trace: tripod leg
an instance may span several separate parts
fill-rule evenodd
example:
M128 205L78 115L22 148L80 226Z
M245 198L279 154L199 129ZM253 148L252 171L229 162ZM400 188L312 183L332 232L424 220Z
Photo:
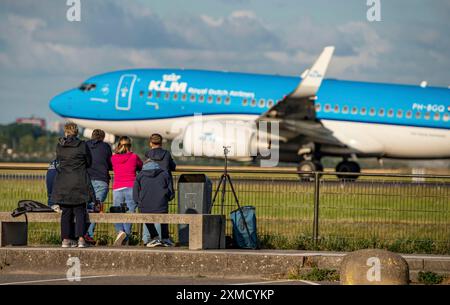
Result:
M224 175L224 178L222 186L222 190L221 207L221 215L224 215L224 206L226 194L226 186L227 178L226 180L227 175L228 174Z
M223 174L220 178L219 183L215 191L212 202L210 207L209 212L210 214L212 211L212 209L214 205L218 194L220 189L220 187L225 179L225 177Z
M230 185L232 193L234 197L236 203L239 209L241 209L238 198L235 191L233 184L231 180L231 178L227 173L226 177Z

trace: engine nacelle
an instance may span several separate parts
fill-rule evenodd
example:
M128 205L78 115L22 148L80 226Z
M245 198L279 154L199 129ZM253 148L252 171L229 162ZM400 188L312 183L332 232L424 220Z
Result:
M115 142L115 134L105 133L105 137L104 142L112 144L116 143ZM83 136L90 139L93 131L93 129L85 128L83 132Z
M204 121L202 122L196 122L189 124L185 130L183 138L183 149L184 155L192 156L213 157L224 157L224 146L229 147L229 152L228 156L230 159L247 160L258 155L266 156L270 155L271 142L268 138L267 133L259 131L255 122L239 121Z

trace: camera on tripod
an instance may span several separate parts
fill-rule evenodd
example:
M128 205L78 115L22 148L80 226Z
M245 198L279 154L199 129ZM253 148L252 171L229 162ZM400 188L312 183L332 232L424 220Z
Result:
M108 212L113 213L126 213L129 209L124 201L120 206L114 206L110 207L110 211Z

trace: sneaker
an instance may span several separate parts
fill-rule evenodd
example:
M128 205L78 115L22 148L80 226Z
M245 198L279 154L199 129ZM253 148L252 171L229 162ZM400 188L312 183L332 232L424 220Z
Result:
M175 243L169 238L165 239L162 239L161 241L163 245L163 246L168 247L174 247L175 245Z
M86 239L79 239L78 242L78 248L84 248L88 247L88 245L85 240Z
M64 239L62 242L62 248L72 248L77 247L77 243L73 240L69 239Z
M162 246L163 244L160 240L159 238L156 238L152 240L148 243L147 243L146 247L153 248L153 247Z
M122 246L123 242L127 236L127 234L125 232L121 231L117 236L115 240L113 245L116 246Z
M96 244L96 241L91 237L87 234L85 236L84 234L84 239L87 244L94 245Z

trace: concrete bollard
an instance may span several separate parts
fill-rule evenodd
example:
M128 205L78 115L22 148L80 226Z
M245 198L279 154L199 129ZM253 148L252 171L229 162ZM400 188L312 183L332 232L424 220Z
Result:
M405 259L399 255L385 250L373 249L366 249L353 252L345 256L341 264L340 271L340 283L344 285L409 285L409 268Z

